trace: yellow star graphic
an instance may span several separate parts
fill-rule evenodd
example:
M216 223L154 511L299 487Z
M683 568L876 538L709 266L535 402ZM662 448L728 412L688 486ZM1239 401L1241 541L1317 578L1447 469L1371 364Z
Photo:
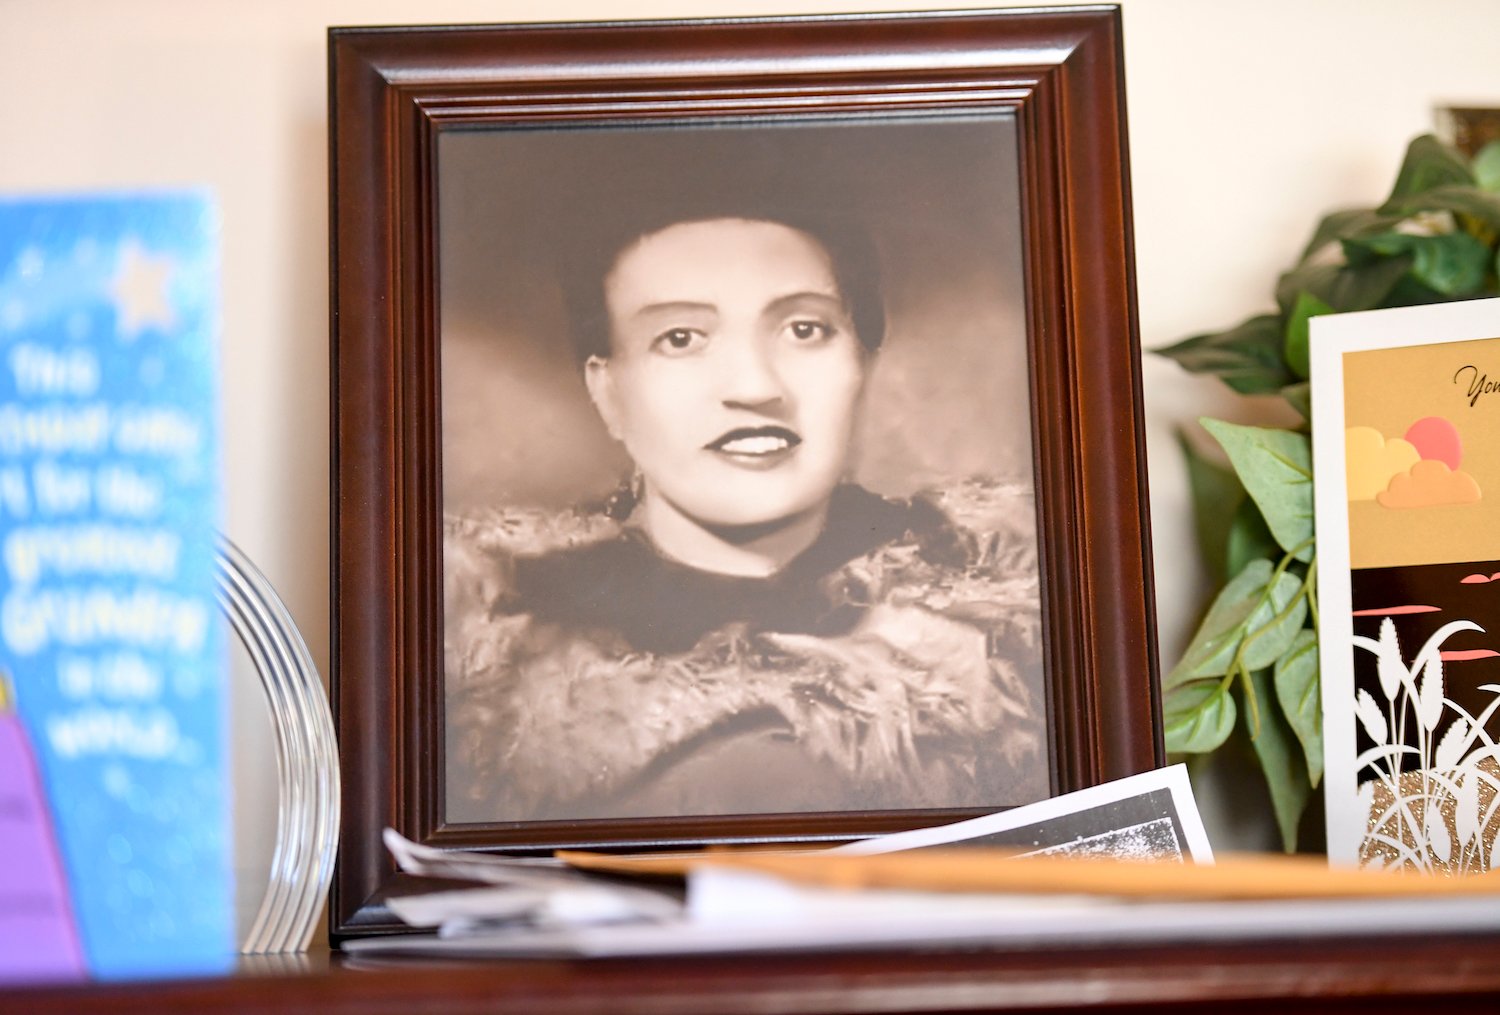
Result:
M124 338L132 338L147 327L155 326L164 330L172 328L176 320L168 290L174 265L171 258L165 255L154 256L148 253L134 240L127 240L121 245L119 264L110 286L110 294L116 309L119 331Z

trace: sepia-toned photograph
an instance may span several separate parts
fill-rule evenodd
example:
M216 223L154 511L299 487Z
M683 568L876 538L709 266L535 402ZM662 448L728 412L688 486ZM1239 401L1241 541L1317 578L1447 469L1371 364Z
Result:
M443 586L444 820L467 823L1008 807L1046 798L1052 789L1017 139L1012 115L444 131L436 146Z

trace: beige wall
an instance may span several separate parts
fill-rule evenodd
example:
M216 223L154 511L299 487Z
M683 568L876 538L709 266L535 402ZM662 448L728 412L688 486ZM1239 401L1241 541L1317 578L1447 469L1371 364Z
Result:
M424 0L266 0L0 0L0 192L208 185L222 202L227 529L270 576L295 614L320 665L326 666L328 641L328 533L325 27L340 24L619 18L625 8L602 0ZM1406 139L1430 126L1435 102L1500 103L1500 72L1494 60L1500 5L1491 0L1261 0L1255 4L1173 0L1125 0L1125 39L1142 336L1149 347L1266 309L1274 276L1297 251L1320 210L1378 199L1388 185ZM1172 427L1199 414L1255 413L1159 359L1148 358L1145 372L1163 657L1179 651L1206 587L1196 569ZM637 0L628 16L683 16L896 9L888 0Z

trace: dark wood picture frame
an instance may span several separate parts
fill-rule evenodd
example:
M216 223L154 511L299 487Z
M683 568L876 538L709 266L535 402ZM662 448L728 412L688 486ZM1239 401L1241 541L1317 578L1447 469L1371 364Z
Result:
M330 913L334 937L400 929L381 900L403 886L379 839L384 826L431 845L476 848L629 847L849 838L974 815L972 811L702 818L577 823L536 837L509 827L444 824L442 799L443 653L441 438L435 225L437 140L444 130L668 120L1007 113L1018 125L1026 309L1052 789L1059 794L1162 765L1125 136L1120 21L1115 7L1046 10L563 25L330 30L333 531L332 690L343 772L342 831Z

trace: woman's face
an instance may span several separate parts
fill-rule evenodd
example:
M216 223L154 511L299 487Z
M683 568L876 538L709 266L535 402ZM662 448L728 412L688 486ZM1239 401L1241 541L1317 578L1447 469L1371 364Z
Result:
M613 347L609 359L592 358L585 367L589 391L612 435L623 442L645 480L647 498L659 498L669 510L709 529L764 525L822 510L845 469L864 377L864 353L836 284L827 253L808 236L785 225L737 218L677 224L642 238L620 255L604 284Z

